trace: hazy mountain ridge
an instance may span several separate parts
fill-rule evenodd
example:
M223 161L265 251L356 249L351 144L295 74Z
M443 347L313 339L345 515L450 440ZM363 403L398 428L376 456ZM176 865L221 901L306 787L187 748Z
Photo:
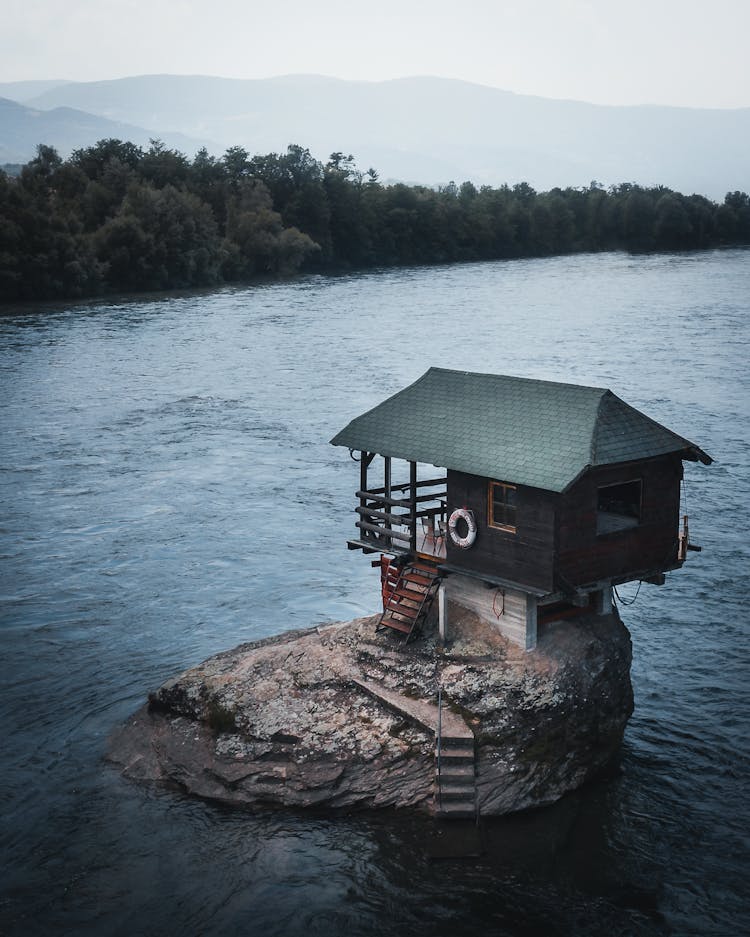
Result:
M57 80L52 79L48 80L27 80L8 82L0 82L0 97L5 98L21 103L25 103L26 101L58 86L69 83L68 81L61 79Z
M167 132L159 134L123 121L115 121L68 106L61 106L48 110L27 106L0 96L0 163L24 163L33 157L38 143L46 143L55 147L65 157L74 149L91 145L104 138L116 138L130 141L140 145L148 145L149 139L157 135L170 146L188 152L194 152L205 143L199 140L193 140L184 134Z
M134 126L169 143L176 132L190 138L182 148L191 153L200 138L216 155L237 144L253 152L283 151L291 141L306 147L318 158L326 159L332 151L352 152L363 169L373 164L382 177L432 184L469 179L479 184L527 181L539 189L586 185L594 178L605 184L631 181L646 185L663 184L687 193L695 191L720 199L727 190L750 188L750 109L718 110L650 106L614 107L528 96L451 79L421 77L379 82L356 82L311 75L246 80L199 76L150 75L96 82L58 84L29 99L27 105L41 109L68 107Z

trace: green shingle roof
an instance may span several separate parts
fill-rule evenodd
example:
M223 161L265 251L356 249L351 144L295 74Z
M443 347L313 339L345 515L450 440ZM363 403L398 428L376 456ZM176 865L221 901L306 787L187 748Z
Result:
M631 407L607 389L506 376L431 368L417 381L355 419L331 440L332 444L418 462L558 492L565 490L587 468L675 453L688 460L713 461L700 448Z

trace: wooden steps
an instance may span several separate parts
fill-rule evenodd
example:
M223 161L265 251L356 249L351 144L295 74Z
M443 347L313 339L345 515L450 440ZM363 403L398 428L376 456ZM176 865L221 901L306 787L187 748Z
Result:
M427 699L408 696L396 689L387 687L378 681L361 678L353 678L352 683L389 709L403 716L425 731L435 731L435 766L433 796L433 812L438 819L476 819L476 750L474 733L461 715L446 706L438 705Z
M445 819L455 819L472 818L476 817L475 746L473 735L464 734L459 736L444 733L436 739L436 759L434 808L436 816Z
M410 559L399 566L384 562L381 573L383 597L383 611L375 630L390 628L404 635L404 644L411 638L428 613L437 590L439 580L436 565L424 560Z

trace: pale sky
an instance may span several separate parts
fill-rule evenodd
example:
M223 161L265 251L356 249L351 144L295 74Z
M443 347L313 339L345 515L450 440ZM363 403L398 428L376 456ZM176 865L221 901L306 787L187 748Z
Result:
M662 104L709 107L750 107L750 0L458 0L243 0L2 0L0 11L0 81L59 78L86 81L156 73L219 75L224 77L263 78L298 72L369 81L418 75L458 78L522 93L611 104Z

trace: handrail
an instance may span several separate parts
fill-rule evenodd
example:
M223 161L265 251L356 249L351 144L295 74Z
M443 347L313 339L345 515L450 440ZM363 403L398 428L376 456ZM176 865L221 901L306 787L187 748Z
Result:
M440 478L434 479L417 480L416 487L434 487L438 485L443 485L447 483L447 475ZM391 484L391 491L408 491L412 485L408 482ZM386 489L383 487L369 489L370 493L375 494L385 494Z
M362 521L356 521L355 526L363 531L370 532L381 535L387 538L391 538L405 542L410 542L410 535L394 530L386 528L383 526Z
M442 794L441 771L442 739L442 685L438 686L438 716L437 739L437 773L438 795L438 808L442 810Z
M411 481L411 483L390 486L386 495L384 488L370 489L361 486L355 493L360 503L354 508L359 518L354 525L361 531L362 541L372 542L376 547L394 550L407 543L412 551L416 551L418 539L417 524L420 519L445 517L447 498L446 478ZM409 488L409 497L392 496ZM408 534L393 528L397 527L407 528ZM418 494L420 490L428 493ZM363 477L361 484L367 481Z
M354 512L363 516L373 517L401 525L408 525L413 519L411 514L397 514L378 510L374 508L357 505Z
M414 502L418 502L439 501L447 496L447 491L443 491L419 495L415 498L394 498L364 490L357 490L354 495L359 499L371 501L376 504L409 507Z

